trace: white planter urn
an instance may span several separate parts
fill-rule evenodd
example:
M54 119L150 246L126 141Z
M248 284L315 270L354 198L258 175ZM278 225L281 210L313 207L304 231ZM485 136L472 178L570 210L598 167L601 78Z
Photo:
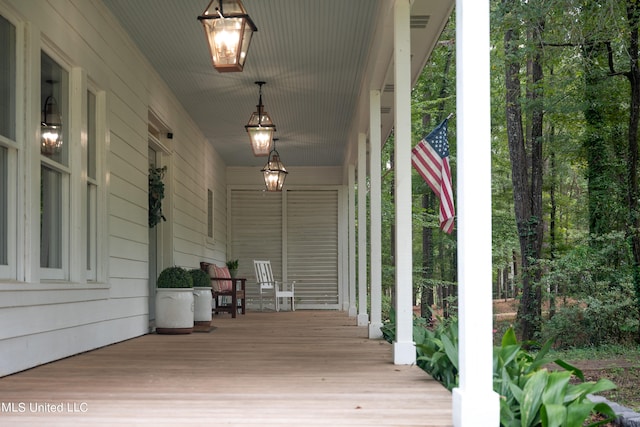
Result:
M193 332L194 322L194 288L158 288L156 295L156 332L160 334L187 334Z
M203 325L208 327L211 323L212 319L212 297L211 286L206 287L194 287L194 325L199 326Z

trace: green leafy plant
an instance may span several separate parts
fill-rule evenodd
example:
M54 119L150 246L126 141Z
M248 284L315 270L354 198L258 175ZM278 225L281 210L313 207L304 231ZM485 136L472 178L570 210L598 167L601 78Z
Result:
M211 281L209 275L200 269L193 269L188 271L192 279L193 287L211 287Z
M547 356L553 340L548 340L535 356L522 349L522 344L518 343L513 329L509 328L503 337L501 346L494 350L494 389L500 396L500 411L501 427L576 427L601 425L615 419L615 413L606 403L592 403L586 395L615 388L611 381L602 379L597 382L584 382L583 373L575 367L559 359L554 360ZM604 415L607 419L589 424L584 424L593 413ZM553 361L564 370L550 372L545 367ZM583 382L577 384L570 384L571 376L575 376Z
M436 327L432 330L425 328L420 341L416 341L417 360L420 367L431 375L436 380L440 382L449 390L451 390L458 385L459 379L458 356L458 323L456 317L449 320L438 317ZM414 323L414 340L415 338L415 325Z
M149 168L148 185L149 185L148 194L149 202L148 221L149 227L152 228L160 222L161 220L166 221L162 211L162 201L164 198L164 185L163 180L167 167L166 166L159 168Z
M523 343L518 343L513 327L509 328L503 336L500 347L495 347L493 364L494 380L494 389L500 396L500 418L502 427L577 427L601 425L615 419L615 413L606 403L593 403L588 399L588 395L616 388L611 381L604 379L594 382L585 382L583 373L577 368L560 359L548 356L554 339L549 339L542 347L532 342L527 342L527 346L540 348L534 355L523 349ZM425 319L415 317L413 334L416 345L418 365L451 391L459 383L458 353L458 319L438 319L434 328L428 328ZM395 313L391 311L389 320L381 328L384 338L390 342L394 341L396 332ZM586 424L593 414L603 415L605 419ZM546 368L554 362L560 369L556 371L550 371ZM581 381L578 385L571 382L572 376Z
M237 270L238 268L239 263L238 259L234 259L236 260L228 260L226 263L227 268L230 270Z
M193 281L191 276L187 270L181 267L173 266L164 269L160 274L157 280L157 288L189 288L193 287Z

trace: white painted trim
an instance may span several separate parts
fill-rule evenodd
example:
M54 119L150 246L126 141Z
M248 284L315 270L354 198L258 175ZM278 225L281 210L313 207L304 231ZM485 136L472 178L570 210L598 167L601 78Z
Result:
M61 246L61 268L46 268L40 267L40 278L44 280L68 280L76 283L80 282L78 275L73 273L72 269L77 270L77 262L71 267L70 259L77 259L76 254L71 254L72 248L77 247L72 236L71 224L78 222L76 205L78 193L77 180L79 180L78 165L79 158L78 153L80 147L78 130L78 107L74 95L77 76L73 75L73 68L67 56L45 36L40 34L40 48L36 54L40 57L42 51L53 60L62 69L67 73L67 87L68 123L66 127L66 134L63 134L64 142L67 146L68 155L66 164L56 162L39 153L40 148L36 141L40 141L40 118L34 123L38 128L37 136L35 140L26 139L26 145L36 147L38 151L39 169L44 165L61 174L61 228L60 232ZM31 185L36 195L38 202L33 208L38 210L37 222L32 223L32 227L41 223L40 214L40 201L41 172L37 181L32 181ZM38 73L37 88L41 88L41 62L38 61L37 75ZM40 90L37 90L38 100L37 105L40 106ZM38 248L41 248L41 236L38 235ZM40 251L36 265L40 266Z
M395 158L396 244L395 260L396 272L396 341L394 345L394 364L414 364L416 360L415 344L413 340L412 277L412 226L411 161L410 157L411 145L411 97L410 28L410 0L396 0L394 7L394 82L395 86L394 99Z
M457 17L456 51L457 75L457 125L458 161L457 176L458 240L459 352L460 386L453 390L453 422L456 427L479 426L498 426L500 417L499 397L493 390L492 286L491 255L491 191L490 50L489 1L467 0L458 0L456 9Z
M281 234L282 238L281 242L282 262L282 279L283 283L289 283L288 274L288 215L287 190L281 192Z
M7 237L6 245L7 245L7 265L0 265L0 277L12 280L16 280L16 261L17 228L15 225L17 221L17 188L16 179L18 167L16 168L18 153L13 147L0 144L1 147L6 148L7 165L7 196L6 205Z
M348 213L349 231L348 229L349 253L348 257L349 261L348 269L349 271L349 310L348 308L349 317L357 317L356 294L356 239L355 226L356 222L355 217L355 165L349 163L348 170Z
M40 30L32 23L26 23L25 28L25 61L26 67L24 88L26 101L23 139L24 139L23 147L24 171L22 184L24 189L24 245L22 254L24 274L24 278L26 282L36 283L40 281L40 191L40 182L41 176L39 146L33 142L40 139L40 74L41 52Z
M381 330L382 324L382 265L381 217L382 213L381 202L381 128L380 108L381 102L381 90L371 90L370 95L370 150L369 157L370 191L369 195L370 201L370 270L371 318L369 326L369 339L380 339L383 335Z
M16 57L15 72L15 129L15 141L1 136L0 145L7 148L7 215L5 219L7 223L7 264L0 266L0 277L12 280L22 280L24 276L20 272L23 264L22 256L18 256L23 251L22 233L24 229L23 212L23 194L19 189L23 188L22 164L24 155L21 142L24 138L24 60L25 26L14 13L3 6L0 10L3 16L15 29L15 53Z
M109 240L108 201L110 177L110 168L108 159L111 157L109 113L109 97L105 90L94 92L96 96L96 172L98 187L97 201L96 232L96 283L107 283L109 275L109 264L108 260L109 248ZM99 153L103 154L101 157Z
M338 309L345 311L349 309L345 302L345 297L346 292L345 284L348 282L345 279L345 265L346 253L345 249L348 240L346 230L347 230L346 226L347 224L345 220L347 216L345 198L345 190L344 186L339 186L337 190L338 196L338 231L338 257L337 261L338 275Z
M357 209L358 229L357 237L358 245L357 257L358 263L358 307L357 326L367 326L369 321L367 310L367 263L368 259L367 236L367 145L366 134L358 133L358 159L357 180L358 192L357 190L358 205Z
M70 174L69 187L70 191L69 206L69 247L68 251L70 259L78 261L69 264L69 281L76 283L85 283L87 278L86 265L86 240L88 231L86 225L87 206L86 195L87 178L86 173L87 164L86 160L87 128L87 78L86 71L78 67L73 67L69 72L69 84L70 88L69 103L69 136L66 141L69 145L69 160Z

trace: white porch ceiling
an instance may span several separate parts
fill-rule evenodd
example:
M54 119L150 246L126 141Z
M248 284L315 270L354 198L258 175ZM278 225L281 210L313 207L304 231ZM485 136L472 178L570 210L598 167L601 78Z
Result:
M208 4L208 0L103 0L170 88L228 166L263 166L266 158L253 156L244 127L258 102L258 86L253 83L259 80L268 82L263 88L263 104L277 126L277 148L286 166L338 166L352 159L357 132L368 132L368 90L383 89L382 106L383 135L388 135L393 125L393 82L392 69L393 29L392 0L243 0L244 5L259 31L254 34L243 73L217 73L211 64L203 30L197 18ZM417 78L453 7L454 0L415 0L412 9L412 74Z

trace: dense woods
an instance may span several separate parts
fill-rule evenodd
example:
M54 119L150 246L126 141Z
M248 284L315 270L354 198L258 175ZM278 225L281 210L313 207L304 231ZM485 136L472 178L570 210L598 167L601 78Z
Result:
M494 298L519 298L516 329L521 340L557 337L557 346L591 345L640 341L640 218L638 172L638 128L640 120L640 85L639 42L640 2L623 0L492 0L491 64L492 122L493 248ZM416 172L413 181L414 207L414 279L416 302L421 304L423 317L431 318L429 307L437 307L445 317L456 312L456 238L438 229L438 200ZM413 123L415 144L455 110L455 25L453 16L413 92ZM393 137L386 143L383 158L384 228L383 282L390 296L393 282L393 159ZM455 181L456 159L455 114L449 124L450 157Z

